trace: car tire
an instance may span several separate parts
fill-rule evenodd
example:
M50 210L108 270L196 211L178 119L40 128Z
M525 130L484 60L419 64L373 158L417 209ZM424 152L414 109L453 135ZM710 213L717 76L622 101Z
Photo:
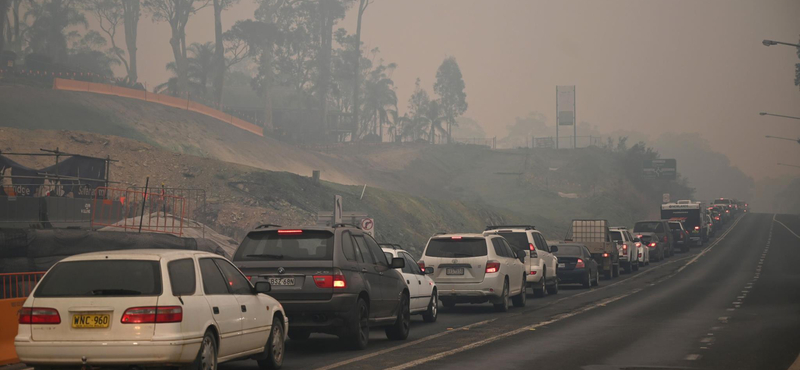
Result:
M513 305L516 307L521 308L526 306L527 295L526 292L526 281L524 276L523 275L522 287L521 292L517 295L513 297L512 298Z
M599 271L596 271L595 276L595 281L594 286L599 286Z
M500 297L501 301L500 303L494 304L494 309L498 312L508 312L509 308L508 299L509 301L509 285L507 279L504 283L503 290Z
M438 293L434 288L431 298L431 300L429 303L428 308L422 315L424 321L430 323L436 322L438 317L438 308L439 304Z
M543 268L543 273L539 283L538 287L533 288L533 292L535 297L540 298L545 297L547 294L546 284L547 274L546 275L547 270Z
M284 329L283 324L277 316L273 320L273 324L269 339L265 347L265 351L267 355L265 359L256 361L261 370L276 370L281 368L283 363L285 351L284 334Z
M583 288L590 288L593 284L592 278L591 277L591 273L587 271L587 273L585 279L582 284Z
M293 341L303 341L308 340L311 334L312 333L308 330L302 329L289 329L288 334L289 338Z
M390 326L386 327L385 332L388 339L393 340L403 340L407 339L410 331L410 324L411 320L410 315L410 306L409 296L406 294L401 294L400 307L395 323Z
M559 290L559 286L558 279L556 278L554 278L554 283L547 287L547 293L551 295L557 295Z
M369 307L367 303L363 298L359 298L354 308L355 310L349 326L348 341L351 347L356 350L362 350L366 348L369 341Z
M184 369L191 370L216 370L218 365L218 361L217 357L218 351L217 341L213 333L209 330L207 330L201 342L200 348L194 362Z

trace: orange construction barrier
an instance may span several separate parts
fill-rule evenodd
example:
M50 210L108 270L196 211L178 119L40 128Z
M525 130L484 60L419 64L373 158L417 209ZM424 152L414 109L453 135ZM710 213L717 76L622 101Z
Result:
M2 296L0 300L0 366L19 362L14 345L14 339L18 331L18 312L23 305L27 297L44 274L44 272L36 272L32 273L14 273L0 274L0 280Z
M254 124L196 102L176 97L106 84L88 82L57 78L54 78L53 89L58 90L88 92L136 99L160 104L180 109L193 111L221 121L236 127L250 132L259 136L263 136L263 128Z

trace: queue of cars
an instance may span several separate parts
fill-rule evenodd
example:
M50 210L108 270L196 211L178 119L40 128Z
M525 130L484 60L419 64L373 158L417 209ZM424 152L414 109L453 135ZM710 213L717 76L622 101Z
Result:
M528 289L536 296L558 293L560 284L579 284L586 288L599 285L601 274L607 279L636 270L708 240L728 220L747 209L747 204L723 199L706 208L702 203L678 202L684 207L665 207L687 211L686 217L638 221L631 231L625 227L609 227L605 220L574 220L564 242L549 243L535 227L527 225L488 226L482 233L436 234L429 239L419 261L397 244L381 244L359 227L344 224L306 227L259 226L247 234L230 261L218 255L197 251L141 250L91 253L69 257L55 264L36 286L20 310L19 331L15 343L20 360L36 368L134 365L139 366L182 366L191 369L215 370L219 362L248 358L255 359L263 370L282 367L286 340L304 341L314 332L337 335L353 349L366 349L372 327L382 327L389 340L404 340L409 336L411 315L420 314L425 322L436 322L440 304L449 309L457 304L490 302L499 313L526 306ZM701 231L695 235L686 228Z

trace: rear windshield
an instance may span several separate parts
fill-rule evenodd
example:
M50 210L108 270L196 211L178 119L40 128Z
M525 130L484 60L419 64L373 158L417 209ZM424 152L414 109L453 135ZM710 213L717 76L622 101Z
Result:
M714 201L713 204L721 204L725 205L730 204L730 201L728 200L720 200L718 199Z
M558 247L558 251L555 252L556 256L582 256L582 249L580 246L568 245L559 245Z
M663 232L663 228L661 222L640 222L635 224L634 232L652 232L656 233L659 232Z
M611 239L614 241L623 241L622 233L618 231L612 231L610 232L611 236Z
M161 294L162 288L160 266L158 261L132 260L96 260L94 261L79 261L63 262L56 264L39 284L34 295L36 297L84 297L107 296L156 296Z
M425 253L426 256L435 257L455 258L487 256L487 249L485 239L479 238L472 238L470 239L432 239L429 243Z
M669 226L671 230L680 230L681 228L680 224L676 223L669 223Z
M272 260L290 261L303 260L333 260L333 254L334 236L330 231L303 231L296 233L281 234L277 231L249 233L235 253L234 260L241 261Z
M517 251L525 251L530 250L529 242L527 234L523 232L500 232L498 234L504 237L512 248Z

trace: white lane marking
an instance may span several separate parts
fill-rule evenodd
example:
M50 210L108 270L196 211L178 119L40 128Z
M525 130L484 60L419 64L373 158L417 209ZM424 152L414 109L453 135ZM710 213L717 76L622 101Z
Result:
M797 234L793 231L790 228L780 221L779 222L776 218L776 215L773 216L773 221L776 222L781 225L785 228L792 234L799 239L800 239L800 235Z
M339 367L380 355L427 341L455 332L468 330L477 326L484 325L497 320L497 318L495 318L455 328L452 330L445 331L407 343L371 353L332 364L316 369L317 370L327 370Z
M690 354L685 357L685 360L693 361L697 360L701 358L701 355L697 354Z
M618 296L610 298L584 308L564 314L559 315L552 319L504 333L475 342L447 351L390 368L387 370L400 370L418 366L428 362L433 361L491 343L504 338L519 334L523 332L528 331L563 320L611 303L639 292L642 289L637 289L628 293Z

